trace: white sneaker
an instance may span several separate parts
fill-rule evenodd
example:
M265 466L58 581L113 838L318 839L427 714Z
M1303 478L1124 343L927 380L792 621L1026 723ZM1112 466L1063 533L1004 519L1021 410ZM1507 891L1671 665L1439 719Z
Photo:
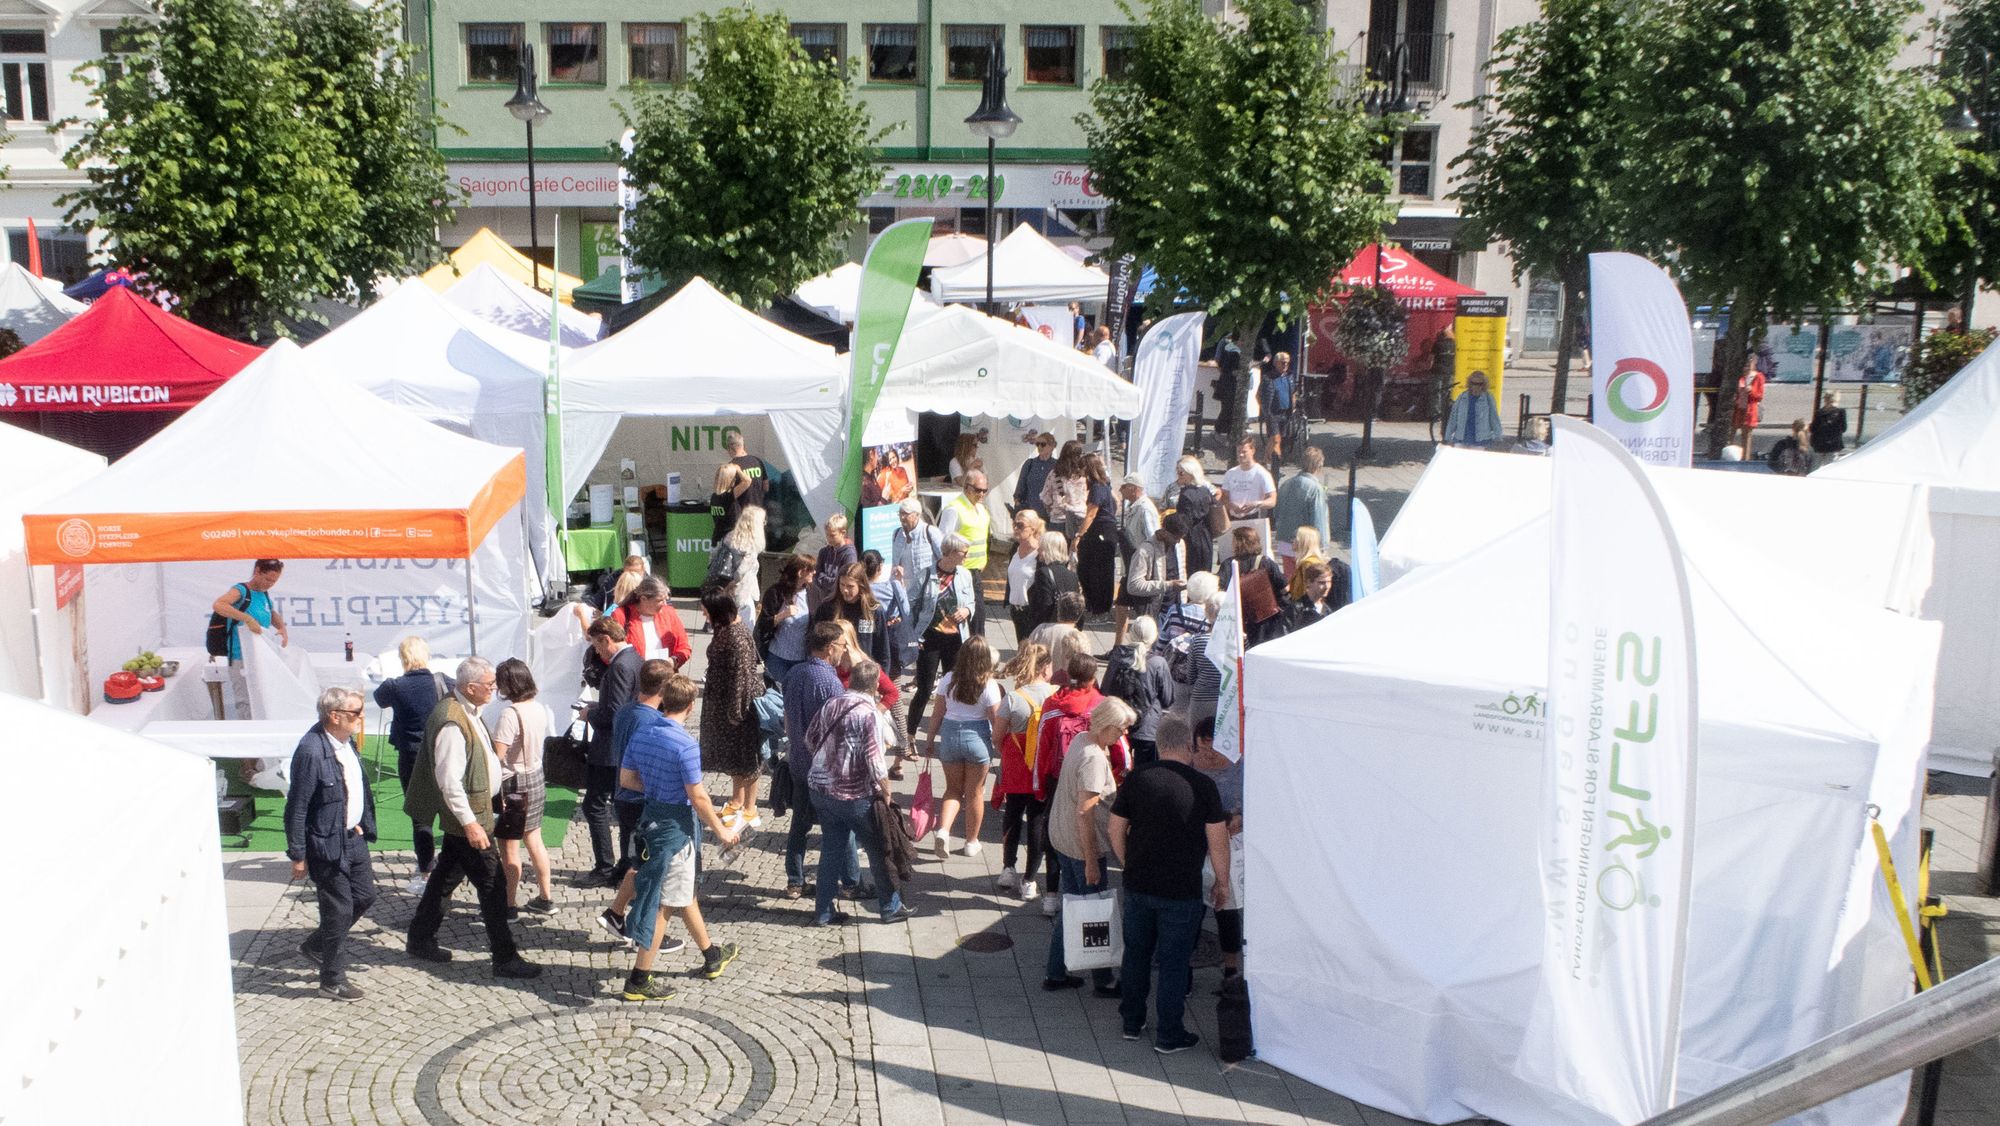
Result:
M406 885L406 889L409 894L415 896L421 896L426 889L428 876L418 875L411 878Z
M950 838L946 832L939 830L934 834L933 843L934 854L938 860L942 861L948 858L950 851Z
M1019 874L1015 869L1010 867L1003 870L997 877L996 886L999 891L1013 891L1021 887L1021 880Z
M1031 901L1037 897L1038 885L1035 880L1029 879L1021 882L1019 886L1019 893L1023 901Z
M968 857L975 857L979 855L982 850L982 843L976 839L969 839L963 843L962 854Z
M747 826L752 829L762 828L763 820L760 813L751 817L747 822Z
M1058 896L1051 894L1044 894L1042 898L1042 911L1045 916L1053 918L1058 914L1060 905Z

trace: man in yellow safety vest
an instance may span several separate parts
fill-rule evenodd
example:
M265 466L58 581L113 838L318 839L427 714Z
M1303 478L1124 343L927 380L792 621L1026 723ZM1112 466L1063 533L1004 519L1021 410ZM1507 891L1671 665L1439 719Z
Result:
M964 564L973 575L974 605L970 625L970 635L984 638L985 608L982 584L978 577L986 566L991 516L986 504L988 481L983 471L974 469L966 473L961 492L942 503L939 521L940 531L946 535L956 534L964 538L970 546Z

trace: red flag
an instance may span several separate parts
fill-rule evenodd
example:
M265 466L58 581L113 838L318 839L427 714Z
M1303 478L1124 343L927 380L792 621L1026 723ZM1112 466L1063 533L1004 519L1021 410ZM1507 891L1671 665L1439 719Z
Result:
M36 277L42 277L41 254L36 226L33 218L28 218L27 223L27 236L28 254L27 269Z

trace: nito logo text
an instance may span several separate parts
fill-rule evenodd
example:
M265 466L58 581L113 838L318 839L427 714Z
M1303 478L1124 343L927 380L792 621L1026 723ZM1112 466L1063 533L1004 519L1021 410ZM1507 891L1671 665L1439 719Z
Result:
M1642 358L1630 357L1618 360L1606 388L1608 407L1619 420L1632 424L1640 424L1652 421L1664 412L1668 404L1669 390L1668 376L1658 364ZM1636 406L1633 401L1635 397L1643 401ZM1643 387L1643 382L1650 382L1650 388Z

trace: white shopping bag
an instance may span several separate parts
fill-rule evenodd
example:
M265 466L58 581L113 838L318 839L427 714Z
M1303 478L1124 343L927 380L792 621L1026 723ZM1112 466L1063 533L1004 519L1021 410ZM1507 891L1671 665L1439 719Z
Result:
M1226 903L1220 910L1242 909L1243 903L1245 856L1241 833L1230 836L1230 894ZM1214 868L1205 856L1203 863L1202 882L1204 903L1212 905L1212 890L1214 883Z
M1062 906L1063 945L1066 967L1070 972L1116 968L1121 965L1123 953L1122 918L1117 894L1113 890L1083 895L1064 894Z

